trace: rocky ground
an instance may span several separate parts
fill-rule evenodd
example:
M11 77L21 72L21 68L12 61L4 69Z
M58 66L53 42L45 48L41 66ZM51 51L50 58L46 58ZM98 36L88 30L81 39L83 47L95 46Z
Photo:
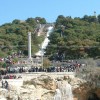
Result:
M89 83L86 83L88 82L84 80L74 76L74 74L58 74L58 76L55 72L55 74L45 73L41 73L37 75L35 74L32 75L32 74L28 76L28 74L23 75L22 79L17 79L18 83L14 84L14 83L12 84L11 85L9 80L9 87L8 89L0 88L0 100L54 100L53 97L54 97L57 86L57 82L62 82L60 83L67 82L72 86L72 88L73 96L74 100L88 100L89 95L91 95L91 93L96 93L100 98L100 88L94 87L94 85Z

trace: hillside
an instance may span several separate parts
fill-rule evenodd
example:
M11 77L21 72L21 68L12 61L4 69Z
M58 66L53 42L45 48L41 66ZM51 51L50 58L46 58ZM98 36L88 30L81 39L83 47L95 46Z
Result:
M86 58L90 57L95 58L99 58L100 56L100 15L96 16L90 16L86 15L81 18L77 17L75 18L71 18L71 16L68 16L66 17L62 15L59 15L55 23L55 27L54 31L49 38L50 40L50 42L47 49L47 55L49 55L51 59L60 60L60 61L64 59L73 59Z
M23 21L16 19L11 22L13 23L7 23L1 26L0 27L0 57L3 57L12 53L13 52L17 52L22 51L23 54L27 55L27 46L28 42L27 44L28 40L27 37L29 30L32 34L32 54L35 54L33 53L39 50L39 48L38 44L39 44L43 41L44 37L43 35L41 36L37 36L37 34L39 30L40 27L38 26L41 24L46 24L46 20L43 18L37 17L35 18L29 18L24 21Z
M66 17L62 15L59 15L55 23L55 27L53 33L49 36L50 42L46 50L46 56L48 56L52 59L59 60L73 59L86 58L91 58L89 57L95 58L99 58L100 56L100 15L96 16L91 16L85 15L81 18L77 17L75 18L71 18L71 16L68 16ZM36 36L38 35L39 27L40 24L45 24L47 23L45 19L43 18L37 17L35 18L29 18L24 21L21 21L17 19L13 20L12 23L7 23L1 26L0 27L0 57L2 57L10 54L13 52L17 52L22 51L23 53L23 54L27 55L27 36L27 32L31 31L32 33L32 55L39 50L39 45L44 39L44 35L40 36Z

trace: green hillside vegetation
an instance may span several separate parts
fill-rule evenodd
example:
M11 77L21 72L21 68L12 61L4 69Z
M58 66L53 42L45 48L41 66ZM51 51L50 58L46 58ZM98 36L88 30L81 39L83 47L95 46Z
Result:
M38 17L34 18L29 18L24 21L23 21L16 19L11 22L13 23L7 23L1 26L0 27L0 57L4 57L4 56L8 55L14 51L18 52L19 51L23 51L24 54L27 55L27 51L28 37L27 39L28 35L28 32L32 32L32 54L34 54L37 50L38 52L39 48L38 44L39 44L44 40L44 36L39 36L38 38L37 34L38 24L46 24L46 20L43 18Z
M58 60L65 59L73 59L86 58L91 57L96 58L100 57L100 15L97 16L99 17L94 16L90 16L86 15L82 18L77 17L75 18L71 18L70 16L66 17L62 16L64 15L59 15L55 23L55 26L54 31L49 38L50 40L50 42L46 51L47 51L47 56L48 54L51 58L60 59Z

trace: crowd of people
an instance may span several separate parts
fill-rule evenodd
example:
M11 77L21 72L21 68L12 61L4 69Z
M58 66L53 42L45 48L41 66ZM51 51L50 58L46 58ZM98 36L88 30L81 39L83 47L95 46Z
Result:
M5 75L1 77L3 78L1 79L16 79L16 75Z
M76 72L80 70L81 69L83 69L81 68L87 65L76 62L67 62L61 65L57 65L48 67L48 68L37 67L29 66L31 67L20 66L22 67L18 66L15 66L12 67L10 66L5 69L7 70L1 71L1 75L4 75L14 73L18 73L31 72ZM8 77L7 75L6 77Z

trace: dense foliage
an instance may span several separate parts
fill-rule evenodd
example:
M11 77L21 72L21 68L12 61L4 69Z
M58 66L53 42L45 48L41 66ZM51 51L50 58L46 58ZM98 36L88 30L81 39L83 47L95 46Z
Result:
M29 18L24 21L23 21L16 19L11 22L13 23L7 23L1 26L0 27L0 57L2 57L7 55L11 53L13 52L11 51L15 52L22 51L23 53L27 55L27 46L28 48L27 44L28 40L27 35L28 37L28 32L31 32L32 34L32 54L38 50L39 48L38 44L39 44L43 41L44 37L45 36L42 36L38 37L37 35L37 31L39 27L39 24L46 24L46 20L43 18L38 17L34 18Z
M78 18L71 18L70 16L66 17L62 16L64 15L59 15L55 23L55 26L54 31L49 38L50 40L49 47L48 45L47 51L47 55L50 55L50 57L56 60L69 59L75 59L91 57L95 58L100 57L100 15L97 16L99 17L94 16L90 16L86 15L82 18L76 17Z

